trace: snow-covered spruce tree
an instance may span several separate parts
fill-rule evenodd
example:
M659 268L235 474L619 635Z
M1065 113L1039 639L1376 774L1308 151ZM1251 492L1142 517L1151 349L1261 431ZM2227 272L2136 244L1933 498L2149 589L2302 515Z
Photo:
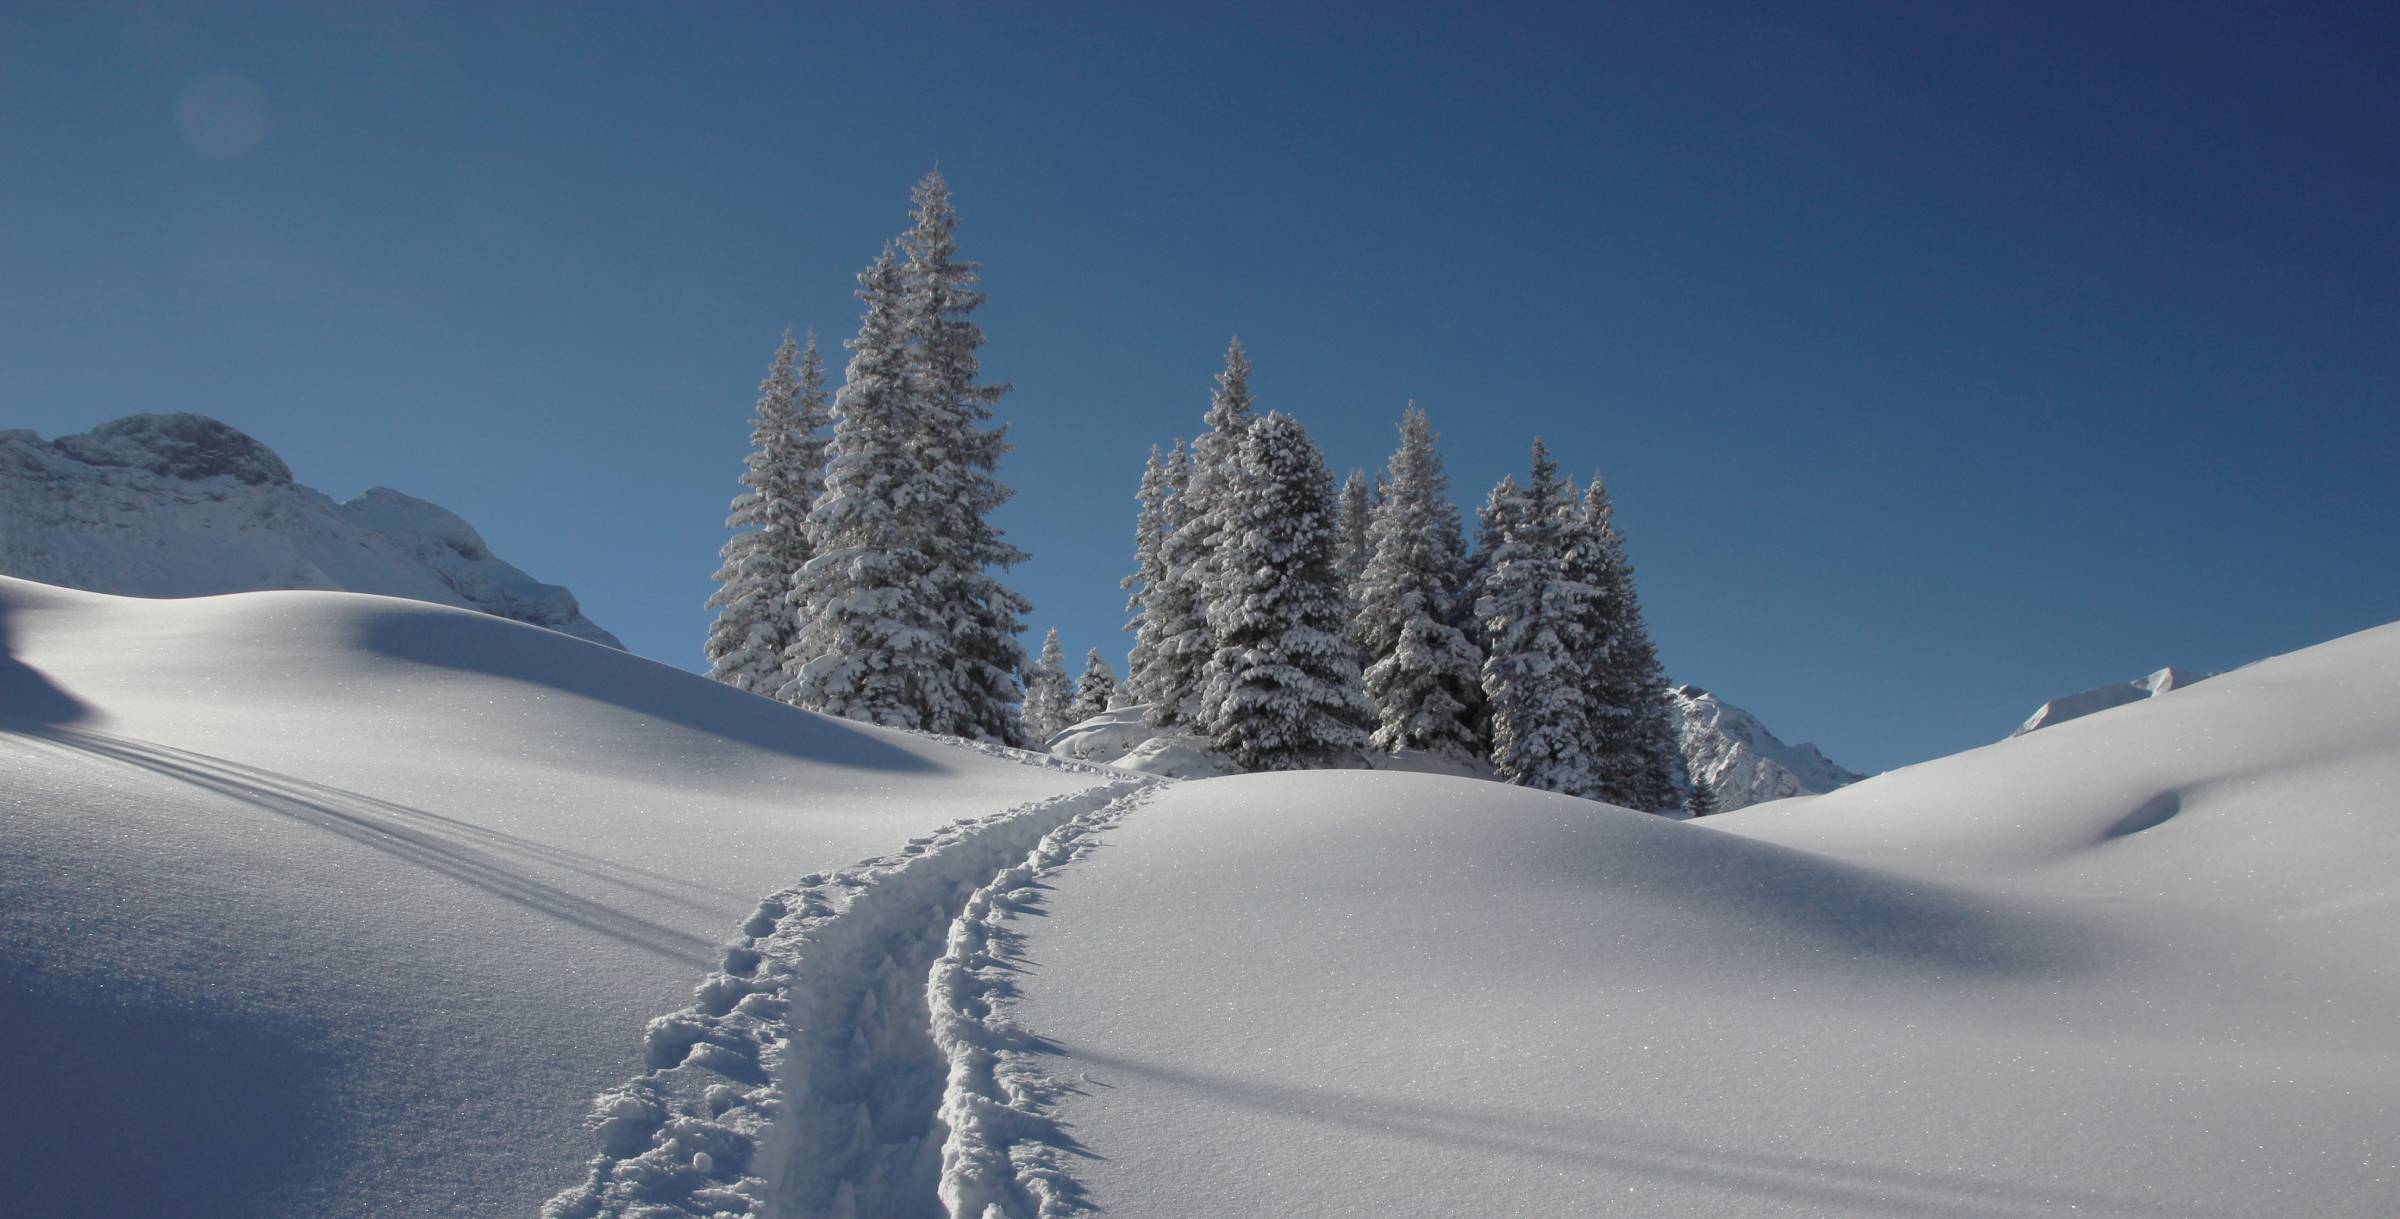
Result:
M1275 411L1253 422L1245 431L1236 460L1215 489L1222 536L1220 579L1209 616L1218 643L1203 675L1202 726L1217 748L1248 772L1339 765L1365 744L1365 726L1372 718L1347 630L1347 600L1340 581L1333 487L1320 453L1298 422Z
M1524 492L1512 475L1504 475L1476 509L1477 528L1474 546L1462 572L1459 593L1452 608L1451 621L1487 659L1490 639L1476 609L1492 574L1492 559L1504 550L1503 542L1524 509ZM1483 693L1479 668L1468 722L1476 743L1475 756L1488 761L1492 755L1491 704Z
M784 656L786 680L777 697L810 710L897 727L928 728L928 710L951 701L948 624L924 542L930 506L950 495L917 458L917 407L908 385L903 286L896 252L889 246L861 276L859 294L867 308L837 397L823 490L805 522L817 553L801 570L791 591L799 630Z
M1227 486L1233 481L1254 405L1249 385L1250 364L1237 337L1230 343L1205 422L1208 428L1190 444L1190 472L1183 486L1171 496L1170 530L1164 545L1163 578L1146 611L1155 618L1157 642L1149 665L1136 680L1150 706L1148 722L1157 727L1200 726L1198 707L1205 670L1218 647L1208 608L1220 598L1220 552L1228 537L1223 517Z
M1390 460L1384 494L1371 519L1371 552L1354 590L1357 607L1351 633L1365 665L1364 682L1377 714L1370 744L1380 751L1420 750L1457 760L1480 759L1484 751L1470 720L1480 700L1481 648L1451 621L1465 564L1463 532L1426 414L1411 403L1401 423L1401 446Z
M931 585L943 608L948 688L926 708L924 728L1014 746L1028 743L1017 713L1024 653L1018 638L1031 605L991 573L1026 559L988 520L1014 493L995 476L999 459L1007 449L1004 425L991 425L994 406L1009 386L979 383L982 330L969 316L985 299L977 289L979 265L958 258L955 215L945 181L936 170L918 183L912 194L914 227L902 238L907 390L917 428L910 441L927 478L945 494L920 504Z
M1165 583L1165 544L1170 528L1171 472L1185 461L1180 439L1166 457L1153 445L1138 489L1133 571L1119 583L1128 593L1126 610L1131 616L1123 628L1136 636L1128 658L1128 681L1140 702L1143 675L1152 669L1160 641L1147 605Z
M1700 775L1694 774L1691 780L1691 789L1685 803L1685 810L1693 819L1713 814L1719 809L1713 785Z
M1667 683L1639 605L1633 574L1604 484L1595 475L1576 512L1577 546L1588 557L1588 573L1579 575L1601 591L1593 606L1605 618L1592 627L1585 657L1587 709L1596 743L1597 798L1646 812L1671 810L1681 798L1676 778L1683 765L1667 700Z
M830 419L821 360L812 331L803 350L786 330L758 392L749 457L739 481L745 489L732 500L726 526L736 531L721 548L722 564L714 576L720 586L705 604L720 611L703 646L712 679L772 698L783 682L782 659L797 630L788 597L793 579L813 554L804 521L822 487L826 444L822 431Z
M1080 723L1099 715L1112 708L1120 697L1119 684L1116 674L1099 648L1093 648L1088 652L1086 667L1076 686L1074 701L1068 713L1069 724Z
M1589 605L1599 591L1570 577L1567 561L1568 492L1545 445L1534 442L1531 478L1514 505L1499 506L1492 515L1506 520L1492 553L1486 557L1484 586L1475 611L1483 627L1486 654L1481 685L1488 701L1492 738L1492 763L1501 778L1511 783L1579 795L1592 795L1597 785L1593 741L1585 709L1586 674L1581 661ZM1498 500L1507 483L1493 493Z
M1025 674L1022 720L1026 731L1036 742L1044 741L1076 720L1071 714L1076 692L1066 671L1064 654L1057 632L1048 630L1037 659Z
M1338 509L1339 557L1337 565L1346 589L1355 590L1356 583L1365 567L1372 550L1370 531L1376 496L1364 472L1354 469L1348 475L1341 489Z

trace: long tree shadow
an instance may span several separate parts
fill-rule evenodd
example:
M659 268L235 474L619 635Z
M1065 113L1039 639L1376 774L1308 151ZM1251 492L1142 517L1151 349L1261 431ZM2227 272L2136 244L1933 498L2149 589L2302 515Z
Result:
M27 731L80 722L92 718L92 709L51 681L46 675L15 657L9 622L11 607L6 597L0 595L0 731Z
M903 749L857 725L813 714L614 649L486 615L434 612L412 609L368 615L358 630L358 644L373 653L418 664L501 678L580 696L757 749L840 767L901 772L942 771L942 764Z
M1566 1114L1551 1116L1463 1103L1431 1104L1329 1088L1297 1087L1203 1072L1043 1042L1041 1051L1071 1055L1072 1060L1284 1120L1313 1122L1366 1134L1547 1163L1560 1172L1601 1170L1676 1181L1761 1197L1799 1201L1852 1213L1914 1217L1938 1214L1966 1219L2038 1219L2067 1211L2110 1219L2238 1219L2235 1213L2187 1201L2155 1201L1969 1174L1711 1145L1704 1134L1670 1139L1654 1127Z
M685 883L404 805L196 753L72 727L55 727L27 733L25 739L134 767L324 831L572 926L680 963L704 963L718 947L711 941L529 876L527 861L536 861L703 913L719 914L724 907L666 887Z

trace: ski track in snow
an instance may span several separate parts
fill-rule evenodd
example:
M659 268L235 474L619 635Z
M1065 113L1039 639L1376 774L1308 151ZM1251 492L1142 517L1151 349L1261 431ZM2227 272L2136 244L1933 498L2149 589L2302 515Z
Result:
M1031 1059L1040 1044L992 1012L990 999L1007 990L1005 917L1033 903L1037 878L1077 857L1096 834L1146 797L1160 780L1132 777L945 827L897 852L830 873L816 873L763 901L685 1009L651 1020L645 1033L647 1071L596 1098L590 1120L599 1145L587 1181L552 1198L543 1219L677 1219L688 1216L777 1216L786 1219L932 1219L945 1213L981 1219L1045 1219L1074 1212L1077 1194L1060 1163L1073 1144L1041 1117L1049 1095Z

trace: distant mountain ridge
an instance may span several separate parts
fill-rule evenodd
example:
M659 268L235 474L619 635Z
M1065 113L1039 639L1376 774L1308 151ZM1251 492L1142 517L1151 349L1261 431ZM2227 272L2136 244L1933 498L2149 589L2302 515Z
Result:
M2201 681L2215 675L2168 666L2139 679L2101 686L2046 702L2008 735L2014 737L2119 706L2146 700Z
M267 446L232 426L200 414L135 414L50 442L27 430L0 431L0 574L91 591L149 597L183 597L278 589L334 590L395 596L482 611L623 649L619 639L584 616L569 589L539 581L496 556L470 524L438 505L380 486L342 503L296 482L288 465Z
M1695 685L1680 685L1669 690L1670 711L1675 715L1679 742L1690 776L1708 782L1720 812L1790 797L1830 792L1866 777L1830 761L1813 743L1787 744L1770 732L1755 715Z

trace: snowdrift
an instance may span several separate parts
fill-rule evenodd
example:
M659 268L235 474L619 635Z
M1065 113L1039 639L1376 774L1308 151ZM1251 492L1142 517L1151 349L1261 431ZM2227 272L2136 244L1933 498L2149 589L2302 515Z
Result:
M121 599L0 578L0 1078L0 1212L50 1216L529 1216L587 1175L591 1100L655 1066L644 1026L689 1004L763 900L809 875L893 852L944 825L1089 790L1111 777L1025 755L1001 756L813 716L594 644L465 610L345 593L258 593L180 601Z
M992 955L998 1020L1021 1031L997 1073L1027 1080L1024 1162L1070 1166L1073 1202L1113 1216L1260 1215L2388 1216L2400 1212L2400 935L2400 627L2382 628L2216 678L2201 686L1815 796L1687 824L1484 783L1388 774L1251 776L1184 783L1162 793L1031 898ZM1032 1215L1038 1178L1006 1213Z

